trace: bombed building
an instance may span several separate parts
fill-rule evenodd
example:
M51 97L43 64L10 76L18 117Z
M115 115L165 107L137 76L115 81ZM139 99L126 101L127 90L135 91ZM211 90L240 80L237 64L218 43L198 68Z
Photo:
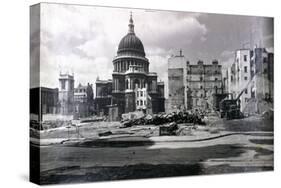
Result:
M111 103L112 97L112 80L100 80L98 77L96 80L96 96L94 100L94 105L95 113L100 116L107 115L108 115L108 105L112 104Z
M168 59L168 78L169 98L167 104L167 111L171 111L187 109L213 109L214 104L213 99L214 94L223 94L222 67L217 60L212 61L209 65L200 60L195 64L190 63L184 56L180 50L180 54L172 57Z
M233 94L234 98L240 95L239 102L240 106L240 110L246 113L260 113L265 110L266 106L272 106L273 102L273 90L274 92L273 83L273 53L267 52L265 48L257 48L257 47L252 50L250 49L242 49L236 50L234 62L232 64L226 71L225 84L226 89L228 92Z

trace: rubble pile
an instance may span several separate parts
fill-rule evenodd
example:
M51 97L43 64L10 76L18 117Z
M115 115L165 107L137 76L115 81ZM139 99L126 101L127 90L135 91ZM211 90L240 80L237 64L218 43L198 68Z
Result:
M91 117L85 118L80 120L81 123L86 123L95 122L106 121L107 120L106 116L99 117L97 116L93 116Z
M165 125L161 125L159 131L159 136L167 136L176 135L178 128L178 127L177 123L173 122Z
M203 117L202 115L198 113L180 112L172 112L174 113L170 113L166 114L164 113L160 114L150 115L149 114L139 118L133 119L126 119L121 121L122 125L122 127L130 127L134 125L152 125L150 124L156 125L160 125L174 122L178 124L183 123L189 123L202 125L206 124L202 121Z
M44 121L42 124L42 130L53 129L53 128L64 127L68 125L71 125L71 121L69 120L47 120L49 121Z

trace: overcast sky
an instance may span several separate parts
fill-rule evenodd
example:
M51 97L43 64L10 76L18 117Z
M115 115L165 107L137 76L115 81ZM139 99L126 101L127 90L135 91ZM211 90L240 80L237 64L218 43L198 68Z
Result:
M54 88L58 86L58 76L60 71L65 72L74 72L75 76L75 87L80 83L85 84L89 82L94 84L98 75L100 79L112 79L113 66L112 61L116 53L118 45L123 36L127 35L130 10L132 11L136 34L142 41L145 49L146 55L150 62L150 71L157 72L160 80L164 80L167 86L167 60L169 56L178 54L181 48L186 58L195 64L199 59L209 64L213 59L217 59L226 67L230 65L234 58L234 52L236 49L253 47L255 44L266 47L268 50L273 51L273 22L271 18L209 14L166 11L149 11L134 9L108 8L100 7L56 4L44 4L41 4L41 25L40 54L41 86ZM31 44L31 60L36 60L35 55L38 51L39 42L33 41ZM31 30L31 39L33 39L37 32Z

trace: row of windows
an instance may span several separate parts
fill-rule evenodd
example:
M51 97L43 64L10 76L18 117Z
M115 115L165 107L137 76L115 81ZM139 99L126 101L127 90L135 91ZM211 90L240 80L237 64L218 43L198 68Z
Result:
M202 85L198 88L203 89L204 87ZM216 89L219 87L215 86L212 88ZM189 89L188 85L187 88L188 89ZM208 88L209 88L209 87L208 86Z
M76 95L73 97L78 98L85 98L87 96L85 95Z
M248 79L248 77L246 76L244 76L244 80L247 81ZM235 80L234 79L232 75L231 77L231 81ZM237 80L239 81L240 80L238 76Z
M194 71L196 70L193 71L187 70L187 74L220 74L221 72L216 70L214 71L210 71L198 70Z
M137 106L141 106L146 105L146 101L141 100L137 100Z
M118 71L118 72L122 71L121 72L129 70L129 68L131 65L136 66L142 67L146 73L147 71L148 73L148 64L143 62L126 61L117 61L119 62L115 62L114 65L114 71Z
M137 91L137 97L143 97L144 96L145 98L145 91Z
M247 55L243 55L243 58L244 62L247 62L248 56ZM239 58L238 59L237 57L236 62L239 62Z
M212 81L210 80L204 80L203 77L200 77L200 81ZM187 77L186 81L195 81L197 80L189 79ZM218 81L218 78L215 78L214 81Z
M80 93L85 92L86 92L86 89L75 89L75 92L79 93L78 92Z

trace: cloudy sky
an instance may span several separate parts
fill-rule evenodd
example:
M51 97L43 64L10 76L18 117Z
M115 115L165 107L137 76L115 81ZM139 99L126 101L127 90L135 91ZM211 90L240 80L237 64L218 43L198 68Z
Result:
M100 79L111 79L113 67L112 61L116 53L118 45L122 37L126 35L128 30L128 24L130 11L132 11L136 34L142 41L145 49L146 55L150 62L150 71L154 71L158 73L159 80L167 81L167 59L172 55L178 54L179 49L183 49L183 53L192 63L196 63L200 59L209 64L214 59L218 59L226 68L233 61L235 49L253 47L255 44L266 47L268 50L273 51L273 21L269 18L212 14L165 11L113 8L56 4L41 4L41 15L40 42L36 41L32 35L39 34L36 30L31 31L31 39L34 39L31 43L31 61L36 62L36 54L40 50L40 81L41 86L54 88L58 86L58 76L60 72L74 72L75 76L75 87L80 83L85 84L89 82L94 84L98 75Z

